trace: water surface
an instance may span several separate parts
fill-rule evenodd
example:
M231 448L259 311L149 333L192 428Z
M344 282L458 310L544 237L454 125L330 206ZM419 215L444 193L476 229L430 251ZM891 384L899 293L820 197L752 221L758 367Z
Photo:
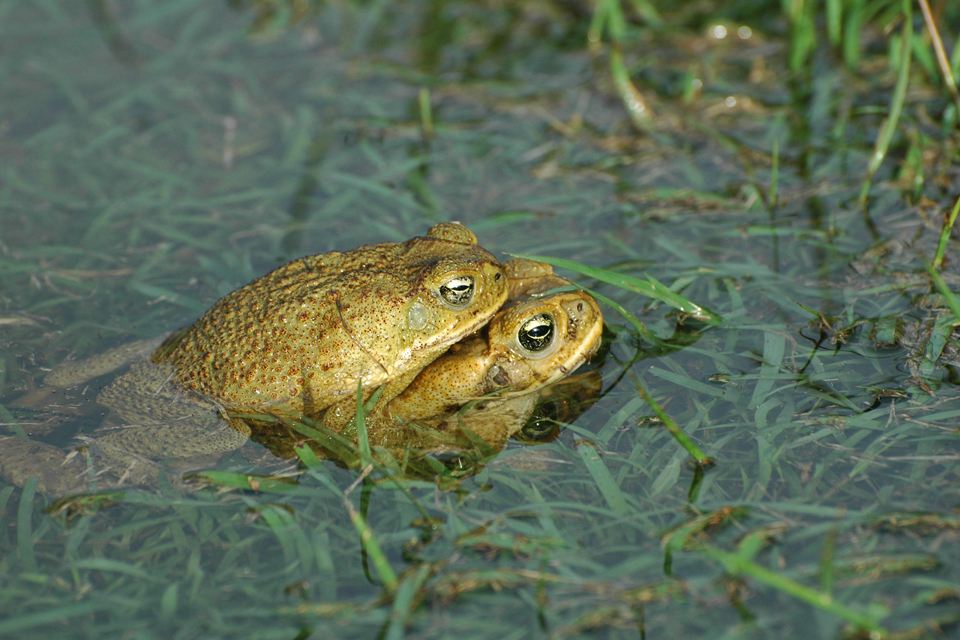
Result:
M877 335L893 318L931 318L931 285L922 264L935 250L940 218L960 188L951 158L956 140L921 110L909 130L930 140L924 182L905 172L903 139L873 181L866 216L857 200L881 115L857 101L885 104L892 82L860 83L826 59L804 88L785 82L785 43L775 23L754 23L752 37L716 41L696 24L628 50L640 85L650 87L658 124L644 134L634 129L602 64L583 46L587 23L552 5L327 4L298 23L263 3L75 2L0 2L0 358L3 430L64 446L98 426L94 387L70 401L77 410L37 411L15 406L58 363L188 325L222 295L296 256L415 236L440 220L461 220L498 256L519 253L559 257L663 282L725 317L718 328L691 322L637 294L579 276L577 282L621 303L668 344L654 349L609 307L602 397L539 449L550 453L546 469L494 462L453 490L415 481L406 494L388 481L354 487L358 473L325 463L276 491L127 490L109 507L49 515L45 496L0 483L0 636L15 638L240 638L841 637L854 614L890 629L955 638L960 610L960 454L958 370L929 349L883 344ZM716 464L698 469L637 393L640 383ZM390 594L350 519L360 508L400 585ZM253 472L264 451L252 444L220 463L220 469ZM791 587L798 584L827 599L815 608ZM683 94L692 76L704 78L700 95ZM532 448L516 441L500 459ZM956 289L956 271L949 265L943 279ZM432 135L425 129L424 100L429 101Z

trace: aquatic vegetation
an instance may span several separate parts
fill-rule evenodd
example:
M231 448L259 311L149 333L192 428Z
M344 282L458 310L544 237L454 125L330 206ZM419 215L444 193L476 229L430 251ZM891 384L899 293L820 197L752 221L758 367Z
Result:
M958 100L960 9L952 2L866 0L691 2L237 0L214 5L154 0L129 3L0 0L0 415L5 433L66 446L102 422L92 400L105 378L43 410L16 405L55 364L188 325L227 292L296 257L385 240L404 241L442 220L461 220L497 255L541 255L606 305L604 343L585 394L545 396L536 428L497 456L467 436L456 457L376 450L357 419L358 440L324 432L322 424L292 421L287 427L337 453L339 466L298 445L291 462L252 443L192 478L195 491L181 492L163 475L158 488L47 500L30 481L22 489L0 484L0 637L495 638L558 637L952 637L960 625L960 412L954 223L960 206Z

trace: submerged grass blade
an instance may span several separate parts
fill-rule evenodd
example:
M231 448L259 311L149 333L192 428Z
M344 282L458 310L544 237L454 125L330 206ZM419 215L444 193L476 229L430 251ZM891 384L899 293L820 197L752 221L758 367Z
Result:
M78 559L71 563L72 568L84 569L124 574L131 576L141 580L160 582L160 579L139 567L133 565L126 562L104 558L88 558L84 559Z
M418 568L412 575L408 575L400 584L395 595L385 636L385 640L400 640L404 637L406 626L412 615L414 610L418 603L418 595L425 582L430 575L432 566L426 562Z
M397 474L389 472L372 454L372 450L367 454L363 454L356 445L342 435L333 432L319 423L315 423L312 428L302 423L294 421L287 424L294 430L316 440L336 454L337 459L352 468L356 468L362 463L377 469L385 478L399 489L421 513L425 519L430 519L430 514L403 483ZM320 459L307 446L294 449L297 455L309 468L314 468L320 465ZM379 390L364 406L368 409L374 405L379 396Z
M720 531L730 523L742 518L748 514L748 508L727 505L709 512L701 513L678 525L664 532L661 536L661 546L668 550L689 550L702 543L706 536L713 532Z
M38 568L33 546L32 514L33 510L33 505L39 478L33 476L27 480L22 491L19 503L17 517L17 552L23 572L35 573Z
M781 333L766 331L764 335L764 341L763 358L758 379L748 407L750 409L755 409L763 403L771 392L778 379L777 377L780 371L785 351L785 338Z
M109 599L104 601L95 601L50 608L38 612L18 614L0 621L0 634L8 634L47 625L58 625L60 634L64 632L61 626L67 619L83 616L88 616L95 612L110 609L115 609L117 605L116 601Z
M827 533L819 564L821 592L829 595L832 594L835 577L835 553L837 534L837 530L832 530Z
M209 470L195 474L191 477L201 478L217 486L245 490L250 490L267 493L302 493L294 478L279 477L238 473L226 471Z
M399 581L396 575L381 548L369 524L362 514L356 509L345 495L343 502L347 509L350 518L360 538L362 546L374 564L386 590L391 593L396 592Z
M604 462L596 446L585 441L581 441L576 447L589 473L596 483L599 490L613 513L619 516L626 515L629 511L626 500L609 469Z
M666 428L680 444L694 459L697 464L706 466L712 464L713 460L705 455L689 437L679 427L676 423L647 393L639 382L635 381L636 388L641 396L654 410Z

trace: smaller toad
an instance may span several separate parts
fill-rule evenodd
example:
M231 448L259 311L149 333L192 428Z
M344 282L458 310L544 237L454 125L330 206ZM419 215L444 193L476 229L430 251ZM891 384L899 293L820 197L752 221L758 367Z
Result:
M514 258L503 265L509 278L511 300L482 332L459 343L421 372L405 390L387 405L386 411L403 420L448 431L464 425L495 448L503 447L507 439L521 428L535 407L541 390L568 375L592 356L600 346L603 323L602 313L593 297L581 290L542 294L546 290L571 285L569 281L554 275L550 265ZM477 403L462 414L457 409L473 400ZM379 431L375 424L371 431L371 443L375 443ZM390 429L382 429L387 440L391 439Z

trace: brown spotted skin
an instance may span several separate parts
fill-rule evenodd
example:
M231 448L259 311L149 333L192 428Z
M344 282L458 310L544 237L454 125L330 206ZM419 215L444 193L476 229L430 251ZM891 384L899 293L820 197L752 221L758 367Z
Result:
M477 245L475 235L457 223L443 223L432 228L427 235L406 242L369 245L354 250L306 257L285 265L224 297L190 328L177 334L153 356L156 361L171 364L180 383L239 412L264 412L283 417L314 416L326 409L325 424L339 431L353 418L358 380L362 378L366 397L382 385L381 407L404 388L417 373L457 341L484 326L505 301L507 294L506 279L497 258ZM461 309L451 308L439 295L440 287L459 275L473 277L476 289L471 304Z
M555 275L551 265L541 262L520 258L513 258L503 264L504 271L508 281L508 300L513 301L520 301L537 294L541 294L551 289L565 287L572 284L569 280Z

